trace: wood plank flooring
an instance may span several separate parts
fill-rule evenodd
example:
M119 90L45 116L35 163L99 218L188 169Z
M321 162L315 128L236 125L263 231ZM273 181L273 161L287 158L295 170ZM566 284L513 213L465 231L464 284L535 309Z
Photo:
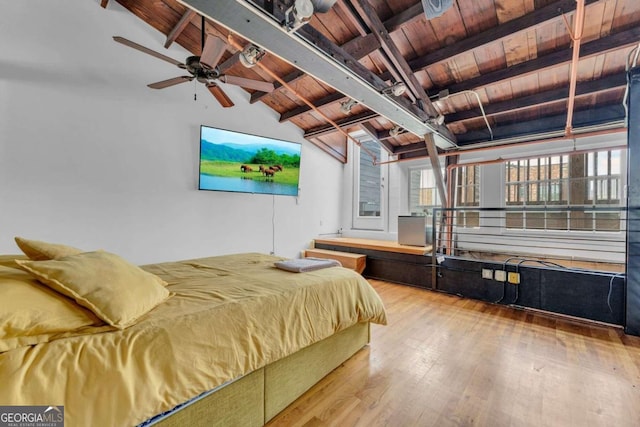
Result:
M419 289L372 280L372 284L382 297L388 313L389 326L373 325L371 343L325 378L270 422L268 426L534 426L640 426L640 338L626 335L619 329L577 322Z

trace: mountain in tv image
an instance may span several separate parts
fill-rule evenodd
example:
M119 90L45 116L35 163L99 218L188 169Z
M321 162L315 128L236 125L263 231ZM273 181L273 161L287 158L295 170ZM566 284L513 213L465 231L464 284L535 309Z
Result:
M248 145L228 143L212 143L203 139L201 142L201 160L250 163L262 163L268 166L270 164L283 164L299 167L300 157L300 147L294 145L292 148L284 147L273 144L254 144Z
M250 158L254 154L250 151L233 147L234 146L238 147L238 144L222 144L209 142L203 139L201 142L201 160L209 160L216 161L214 160L227 161L236 161L243 162Z
M203 135L201 137L200 164L200 189L207 190L259 193L268 194L297 195L299 180L300 156L300 145L295 143L213 129L202 130L212 133L217 141L224 140L225 142L212 142Z

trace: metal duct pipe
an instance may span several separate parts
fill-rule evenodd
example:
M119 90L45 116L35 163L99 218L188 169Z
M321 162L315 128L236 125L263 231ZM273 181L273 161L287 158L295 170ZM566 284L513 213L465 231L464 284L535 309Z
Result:
M574 28L573 33L569 27L568 28L574 43L573 48L573 53L571 65L569 95L567 106L567 120L565 130L565 136L572 136L572 122L574 109L577 79L577 70L580 52L580 45L584 26L585 8L585 4L584 0L576 0L577 4L576 12L574 18ZM568 24L565 17L565 24Z

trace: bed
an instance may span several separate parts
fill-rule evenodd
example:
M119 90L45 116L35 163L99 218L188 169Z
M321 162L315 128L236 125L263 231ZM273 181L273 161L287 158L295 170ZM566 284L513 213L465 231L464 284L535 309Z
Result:
M274 263L282 258L256 253L229 255L142 266L143 271L160 279L169 296L128 326L117 328L98 319L92 324L75 330L51 334L42 342L16 344L0 353L0 405L64 405L66 426L102 425L106 426L263 425L323 377L369 342L369 322L386 324L386 317L382 303L372 287L358 274L345 268L337 267L302 273L293 273L275 268ZM11 257L0 257L0 281L7 277L24 278L27 273L18 269ZM35 264L64 262L84 255L73 254L50 261L35 261ZM22 261L24 270L34 261Z

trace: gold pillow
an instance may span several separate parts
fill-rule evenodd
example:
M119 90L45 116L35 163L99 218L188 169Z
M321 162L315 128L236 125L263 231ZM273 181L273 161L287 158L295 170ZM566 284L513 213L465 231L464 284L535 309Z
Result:
M72 300L44 286L25 271L0 265L0 353L22 346L32 345L43 342L47 342L68 332L84 330L92 326L104 325L105 324L90 311L80 306Z
M84 251L70 246L60 244L56 244L33 240L30 240L19 237L15 237L15 242L24 253L32 260L47 260L54 259L70 255L75 255Z
M0 266L3 266L15 268L19 268L19 267L15 261L17 259L27 259L29 258L24 255L0 255Z
M43 283L55 290L74 299L81 305L89 309L102 320L119 329L123 329L131 325L140 317L168 298L171 294L164 288L165 284L159 277L145 271L114 254L102 251L83 253L46 261L15 261Z

